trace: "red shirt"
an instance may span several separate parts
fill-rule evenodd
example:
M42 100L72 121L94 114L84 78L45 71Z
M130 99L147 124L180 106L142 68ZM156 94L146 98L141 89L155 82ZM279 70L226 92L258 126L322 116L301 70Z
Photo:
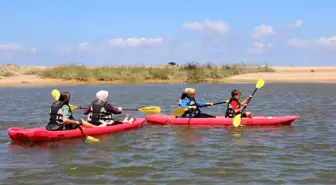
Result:
M236 101L232 101L231 104L233 110L237 110L238 108L238 103Z

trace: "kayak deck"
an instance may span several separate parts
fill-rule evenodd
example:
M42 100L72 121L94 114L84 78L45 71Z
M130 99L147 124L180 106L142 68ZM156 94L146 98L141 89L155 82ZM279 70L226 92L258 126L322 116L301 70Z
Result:
M12 127L8 129L8 133L9 137L13 140L20 141L26 141L37 142L50 141L67 140L67 139L83 137L82 132L78 129L69 130L53 131L49 131L44 128L26 128ZM144 124L145 120L144 118L138 118L132 123L126 123L115 125L103 127L85 128L83 126L83 130L86 135L98 135L107 134L129 130L135 129L140 127Z
M179 125L200 126L232 126L233 122L233 118L224 118L220 117L212 118L175 118L175 116L171 115L158 114L155 114L146 116L147 123L165 125L169 124L174 125ZM241 123L241 125L250 126L259 125L289 125L295 120L300 117L299 116L293 115L291 116L281 116L277 117L271 116L255 116L252 118L242 118Z

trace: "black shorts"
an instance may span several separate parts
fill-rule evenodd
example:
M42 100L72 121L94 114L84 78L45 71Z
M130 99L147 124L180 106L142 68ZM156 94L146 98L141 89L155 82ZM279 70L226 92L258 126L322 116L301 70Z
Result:
M241 117L246 118L247 116L247 114L245 112L241 114Z
M114 120L114 121L115 122L110 125L106 125L108 126L120 124L124 123L123 122L118 120ZM96 126L99 126L103 123L99 122L92 122L88 121L89 123Z
M195 117L198 118L214 118L217 116L208 115L210 114L201 113Z
M241 114L242 119L243 118L247 118L247 114L245 112ZM232 117L228 116L228 118L234 118L235 116ZM238 115L237 113L236 115Z

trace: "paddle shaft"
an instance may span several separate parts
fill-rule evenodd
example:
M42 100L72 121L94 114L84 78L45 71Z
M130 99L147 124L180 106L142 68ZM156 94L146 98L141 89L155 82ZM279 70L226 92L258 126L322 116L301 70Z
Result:
M212 106L222 104L228 103L225 101L221 102L218 102L213 104ZM211 105L204 105L206 106L201 106L203 107L207 107Z
M135 111L139 111L139 109L133 109L123 108L122 110ZM78 108L81 109L85 109L87 108L81 107Z
M225 101L223 102L219 102L212 104L215 105L228 103Z
M249 99L248 100L246 104L247 106L248 104L254 95L258 88L255 88L255 89L252 94L252 97ZM244 107L241 112L240 114L242 114L246 107Z
M139 111L139 109L132 109L126 108L122 108L122 110L135 111Z
M78 127L85 138L87 137L87 136L80 125ZM83 142L85 140L83 137Z

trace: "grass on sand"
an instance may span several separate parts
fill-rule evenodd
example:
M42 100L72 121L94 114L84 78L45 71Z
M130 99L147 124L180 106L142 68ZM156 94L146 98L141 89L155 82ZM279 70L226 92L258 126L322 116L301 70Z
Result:
M153 80L155 81L168 82L172 81L186 83L200 83L208 81L214 81L235 75L248 73L267 72L275 72L272 68L267 65L262 66L241 64L229 65L223 65L217 66L210 63L203 65L193 62L188 62L184 65L180 66L129 66L111 67L113 66L95 67L80 66L72 65L58 66L39 71L31 72L44 78L75 80L88 82L91 81L122 81L126 83L139 83Z

